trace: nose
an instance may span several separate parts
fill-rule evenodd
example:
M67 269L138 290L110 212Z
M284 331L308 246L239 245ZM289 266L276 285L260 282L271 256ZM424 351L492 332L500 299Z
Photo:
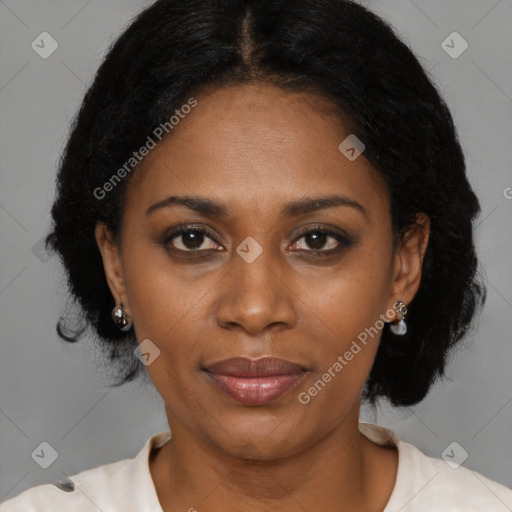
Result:
M295 325L297 316L294 306L294 302L298 293L292 290L292 285L287 278L288 273L283 262L277 261L278 257L272 254L270 250L263 250L259 257L250 263L246 261L236 253L233 258L232 267L221 283L220 297L217 306L217 321L220 326L230 329L242 329L247 333L253 336L264 334L268 330L290 329Z

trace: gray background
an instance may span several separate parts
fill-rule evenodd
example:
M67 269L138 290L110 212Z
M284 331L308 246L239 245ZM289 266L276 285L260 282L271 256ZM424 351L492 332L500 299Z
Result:
M88 468L134 456L149 435L167 428L162 402L155 390L136 383L120 389L109 389L96 370L91 354L81 345L64 344L55 334L55 323L66 302L66 288L58 258L37 258L32 249L49 229L49 211L53 198L56 163L65 142L71 120L110 43L137 12L151 2L138 0L0 0L0 165L0 234L2 251L0 277L1 366L0 429L1 433L0 502L37 484L56 480ZM440 87L454 116L467 159L469 177L484 209L476 228L477 243L488 289L488 302L474 333L448 366L449 380L437 384L419 406L398 410L386 406L375 415L363 410L362 419L387 426L431 456L437 457L455 440L470 454L464 465L506 485L512 487L512 267L511 221L512 217L512 126L512 5L510 0L383 0L364 3L393 24ZM48 59L42 59L30 46L41 32L48 31L60 46ZM47 469L41 469L30 455L45 440L58 451L58 459ZM440 45L455 30L470 44L467 50L455 60Z

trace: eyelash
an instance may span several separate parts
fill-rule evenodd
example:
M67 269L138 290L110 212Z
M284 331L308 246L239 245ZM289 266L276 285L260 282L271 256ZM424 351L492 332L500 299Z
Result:
M300 249L297 251L312 254L316 254L322 256L329 256L342 251L343 249L347 249L353 246L354 242L350 237L323 227L317 227L313 226L299 234L292 243L292 245L311 233L315 233L334 238L340 244L336 248L327 250L319 249L314 249L310 250ZM213 241L220 245L215 239L214 235L204 228L200 228L192 226L183 226L167 234L161 242L168 250L177 253L186 253L190 255L186 257L205 257L202 253L213 253L219 249L193 249L187 250L179 249L169 245L174 239L178 238L184 234L191 233L205 235Z

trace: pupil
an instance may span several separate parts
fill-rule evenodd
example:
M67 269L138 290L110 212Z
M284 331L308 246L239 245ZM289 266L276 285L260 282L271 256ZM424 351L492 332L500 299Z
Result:
M309 246L314 249L320 249L325 245L326 241L326 239L325 241L327 235L324 233L308 233L306 236L306 241Z
M192 231L188 231L183 234L184 239L183 242L185 246L189 249L195 249L199 248L202 244L204 240L204 235L201 233ZM309 246L314 249L319 249L323 248L326 242L326 233L308 233L306 236L306 241Z
M184 240L183 242L185 246L189 249L196 249L202 245L203 241L204 235L201 233L190 231L184 233Z

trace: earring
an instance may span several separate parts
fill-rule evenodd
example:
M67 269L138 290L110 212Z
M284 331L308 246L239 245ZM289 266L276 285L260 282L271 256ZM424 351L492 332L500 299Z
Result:
M122 301L119 306L114 307L112 311L112 318L117 327L122 331L125 332L130 330L132 326L132 321L128 320L128 316L123 306Z
M407 307L402 301L398 301L394 303L394 307L397 311L398 319L391 323L390 328L391 332L396 335L404 335L407 331L407 327L405 323L404 318L407 313Z

